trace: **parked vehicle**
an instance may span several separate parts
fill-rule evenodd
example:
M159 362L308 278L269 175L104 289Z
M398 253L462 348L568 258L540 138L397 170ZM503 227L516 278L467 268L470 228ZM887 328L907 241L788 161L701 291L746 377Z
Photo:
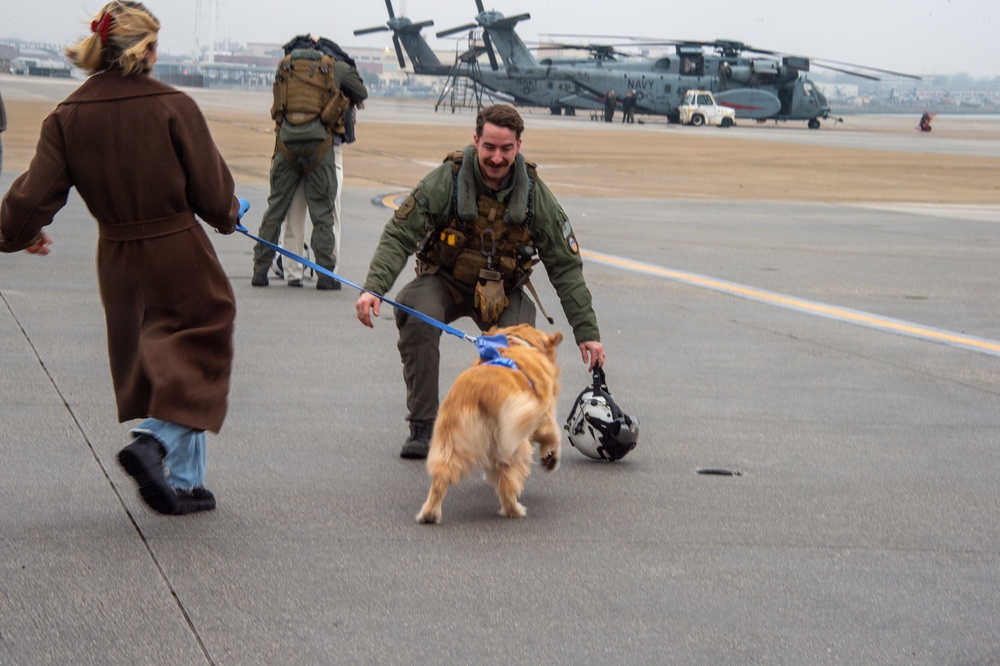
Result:
M718 105L712 93L707 90L689 90L678 107L680 123L701 126L707 124L723 127L730 127L735 125L735 119L736 111L731 108Z

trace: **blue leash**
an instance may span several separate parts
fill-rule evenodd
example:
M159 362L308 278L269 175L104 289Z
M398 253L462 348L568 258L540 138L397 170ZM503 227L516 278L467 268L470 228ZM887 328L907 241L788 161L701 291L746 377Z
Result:
M314 270L360 291L374 295L384 302L404 312L459 338L473 343L482 348L479 338L470 336L466 333L415 310L362 287L305 258L250 233L244 225L237 223L236 230L250 238L277 252ZM240 218L246 211L250 204L241 199ZM490 344L485 339L483 344Z

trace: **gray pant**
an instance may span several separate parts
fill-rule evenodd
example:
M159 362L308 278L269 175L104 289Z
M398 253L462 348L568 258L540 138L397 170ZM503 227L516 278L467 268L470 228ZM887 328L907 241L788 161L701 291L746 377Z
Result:
M399 337L398 344L407 392L408 420L412 423L431 423L436 417L439 403L440 329L398 310L395 314ZM435 275L423 274L405 286L395 298L398 302L441 322L450 323L464 316L471 317L482 332L494 326L505 327L522 323L535 324L536 309L534 304L520 289L508 294L509 304L494 324L485 324L473 310L473 297L467 296L462 303L456 303L451 291L443 279ZM470 351L466 348L462 348L463 354Z
M334 271L337 263L334 234L335 206L338 190L334 149L332 145L318 166L305 176L301 176L288 164L280 151L276 151L273 157L270 175L271 188L266 211L258 233L259 237L274 244L278 244L281 228L299 183L303 183L307 205L313 225L311 244L318 266ZM274 259L275 251L259 243L254 249L254 273L266 273ZM294 152L306 152L310 146L316 146L321 142L288 142L288 148Z

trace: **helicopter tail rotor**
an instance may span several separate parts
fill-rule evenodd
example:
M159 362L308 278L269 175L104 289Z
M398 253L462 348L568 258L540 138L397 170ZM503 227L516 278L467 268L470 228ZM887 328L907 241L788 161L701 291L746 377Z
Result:
M397 17L392 6L392 0L385 0L389 21L384 25L356 30L352 31L355 36L359 36L379 32L391 32L394 48L400 68L406 68L406 63L400 35L408 38L417 36L424 27L432 26L434 21L430 20L414 23L407 18L401 16ZM415 61L420 59L414 57Z

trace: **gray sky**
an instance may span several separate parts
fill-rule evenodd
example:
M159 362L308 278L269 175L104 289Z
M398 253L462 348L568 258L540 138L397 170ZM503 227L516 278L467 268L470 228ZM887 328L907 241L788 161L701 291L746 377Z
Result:
M532 18L518 25L517 32L527 42L552 33L573 33L651 37L669 39L736 39L759 48L861 64L920 75L966 73L977 77L1000 76L1000 0L712 0L694 3L665 0L484 0L484 6L510 16L527 12ZM282 43L302 31L327 36L345 47L391 45L388 33L354 38L353 29L384 24L388 18L384 0L216 0L220 8L217 34L239 44L248 41ZM0 17L0 36L59 43L70 43L89 32L89 17L104 4L99 0L5 0ZM475 0L393 0L395 12L416 22L431 19L436 23L422 33L435 48L454 49L454 40L437 40L433 33L472 21L477 11ZM198 13L196 0L148 0L147 5L162 21L161 49L174 55L193 51ZM210 33L209 0L202 0L201 32L206 41Z

